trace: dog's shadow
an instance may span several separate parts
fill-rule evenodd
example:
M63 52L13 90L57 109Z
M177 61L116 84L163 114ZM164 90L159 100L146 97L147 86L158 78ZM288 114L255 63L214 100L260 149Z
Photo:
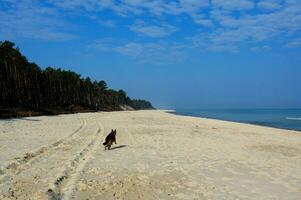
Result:
M114 150L122 148L127 147L127 145L121 145L117 146L110 148L110 150Z

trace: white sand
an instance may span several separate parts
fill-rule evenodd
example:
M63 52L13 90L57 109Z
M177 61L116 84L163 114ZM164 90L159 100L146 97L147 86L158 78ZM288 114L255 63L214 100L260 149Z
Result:
M16 120L4 120L0 122L0 199L141 199L301 199L301 132L291 131L244 124L189 117L178 116L160 111L128 111L129 112L94 113L63 115L52 117L35 117ZM117 145L114 145L111 151L105 151L102 142L107 133L113 128L117 130Z

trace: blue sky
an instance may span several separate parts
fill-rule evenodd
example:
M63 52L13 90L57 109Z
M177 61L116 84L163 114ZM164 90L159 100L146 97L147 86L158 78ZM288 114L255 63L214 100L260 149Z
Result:
M0 40L12 40L30 60L35 62L42 67L53 66L72 70L98 80L104 79L114 89L125 89L131 97L148 99L156 106L162 108L288 108L301 107L301 0L176 0L172 1L160 0L46 0L0 0Z

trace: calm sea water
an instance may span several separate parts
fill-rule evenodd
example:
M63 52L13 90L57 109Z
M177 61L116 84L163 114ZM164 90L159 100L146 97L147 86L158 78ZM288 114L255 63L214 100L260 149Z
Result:
M273 127L287 129L296 130L301 131L301 109L209 109L211 110L205 109L179 109L174 113L182 115L201 117L217 119L231 121L247 123L253 124Z

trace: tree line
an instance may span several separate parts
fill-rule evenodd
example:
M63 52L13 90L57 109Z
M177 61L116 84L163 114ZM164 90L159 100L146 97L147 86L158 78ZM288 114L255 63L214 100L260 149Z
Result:
M60 108L65 110L76 107L97 111L111 111L120 110L122 105L126 105L138 110L141 109L154 109L150 102L143 100L137 100L129 98L125 91L109 89L105 81L92 81L89 77L83 78L78 74L69 70L65 70L58 68L48 67L45 69L41 69L37 64L28 61L26 57L20 53L20 52L13 42L8 41L0 42L0 109L21 108L32 109L32 110Z

